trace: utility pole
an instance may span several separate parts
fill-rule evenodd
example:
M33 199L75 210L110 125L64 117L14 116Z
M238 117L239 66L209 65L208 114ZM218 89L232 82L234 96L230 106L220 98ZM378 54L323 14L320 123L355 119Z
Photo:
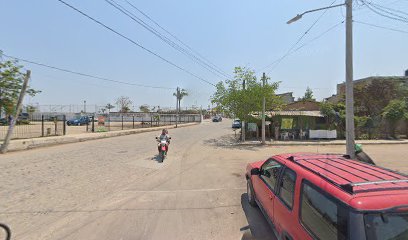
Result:
M19 97L16 107L15 111L14 116L11 120L10 125L8 129L8 131L4 141L0 149L0 152L4 154L5 153L7 152L7 149L13 133L14 127L20 113L24 97L31 74L31 70L27 70L24 81L22 87Z
M242 120L241 131L242 136L241 137L242 141L245 142L245 122L246 121ZM243 83L243 89L245 92L246 87L246 83L244 78Z
M266 101L265 96L263 91L263 99L262 112L262 144L263 144L267 143L265 141L265 115ZM266 75L267 74L263 73L262 82L263 89L264 91L264 89L266 82Z
M354 112L353 73L353 29L352 4L353 0L346 0L345 5L346 3L346 84L345 82L346 94L346 151L349 156L353 159L355 156L355 140L354 117Z
M176 128L178 127L179 113L179 101L180 91L179 87L177 87L176 98Z
M290 24L297 21L302 18L305 14L318 11L339 7L346 6L346 80L345 84L346 102L346 149L347 153L352 159L355 158L355 140L354 117L354 98L353 91L354 93L353 82L353 19L352 6L353 0L345 0L344 3L327 7L310 10L296 16L288 21L287 24Z

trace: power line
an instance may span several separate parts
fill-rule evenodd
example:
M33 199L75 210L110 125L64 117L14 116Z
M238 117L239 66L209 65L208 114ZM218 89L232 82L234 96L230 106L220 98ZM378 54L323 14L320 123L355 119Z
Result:
M365 25L378 28L392 31L408 34L408 31L401 30L387 27L377 25L369 23L358 21L354 20L353 22L354 22Z
M144 12L131 3L127 0L125 0L129 5L140 13L148 19L157 26L183 45L191 51L198 55L200 57L208 63L213 66L220 71L225 73L223 70L213 63L207 59L198 52L185 43L176 36L163 27L157 22Z
M269 73L275 69L285 58L291 54L291 52L299 43L311 30L321 19L325 14L328 10L327 8L313 23L298 39L281 58L278 59L273 62L265 67L264 66L260 71L267 68L272 67L268 72ZM331 6L338 0L334 0L330 5Z
M56 70L73 74L85 77L111 82L128 85L141 87L148 88L163 89L170 90L174 90L174 88L172 88L157 86L146 85L134 83L120 81L103 77L96 76L71 70L66 69L49 65L42 63L37 62L30 60L25 59L12 56L5 54L2 52L0 52L0 56L5 56L5 57L32 64Z
M327 29L327 30L321 33L321 34L307 42L302 45L296 49L290 54L292 54L296 52L307 45L317 40L325 35L336 28L344 23L346 21L341 21L343 22L340 22Z
M66 6L79 13L90 20L91 20L96 23L108 30L123 38L133 44L162 60L167 63L192 76L202 81L215 87L215 84L212 83L198 76L182 67L181 67L176 64L145 47L128 37L122 34L98 20L90 16L82 11L71 5L62 0L56 0L58 1Z
M147 23L141 19L121 5L113 0L105 0L108 4L116 9L137 23L163 41L176 50L180 52L188 57L194 62L208 70L210 72L218 76L219 77L226 77L228 78L229 76L210 65L205 62L199 58L189 51L179 45L173 41L162 34Z
M405 23L408 23L408 18L401 16L388 10L385 10L383 6L371 3L364 0L361 0L362 3L370 10L378 15L382 16L383 17L398 21Z

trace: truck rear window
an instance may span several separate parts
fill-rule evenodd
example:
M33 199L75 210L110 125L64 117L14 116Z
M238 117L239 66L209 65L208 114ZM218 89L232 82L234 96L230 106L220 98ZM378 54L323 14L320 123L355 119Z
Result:
M322 239L339 240L346 239L348 235L348 210L340 203L334 199L329 197L316 187L309 183L304 181L302 184L301 201L301 221L304 227L313 235L315 239Z
M390 213L366 214L364 218L365 222L366 229L367 239L380 240L408 240L408 212L403 213Z

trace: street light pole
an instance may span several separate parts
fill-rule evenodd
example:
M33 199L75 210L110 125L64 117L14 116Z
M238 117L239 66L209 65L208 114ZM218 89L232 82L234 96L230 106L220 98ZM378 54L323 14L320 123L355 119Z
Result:
M310 10L296 16L287 22L288 25L302 18L304 14L341 6L346 6L346 80L345 84L346 102L346 152L351 158L355 158L355 151L354 147L355 143L354 115L354 107L353 84L353 31L352 0L345 0L345 3L317 9L313 10Z
M354 107L353 84L353 28L352 6L352 0L346 0L346 77L345 90L346 96L346 152L351 158L355 158L355 152L354 148L355 142L354 117Z

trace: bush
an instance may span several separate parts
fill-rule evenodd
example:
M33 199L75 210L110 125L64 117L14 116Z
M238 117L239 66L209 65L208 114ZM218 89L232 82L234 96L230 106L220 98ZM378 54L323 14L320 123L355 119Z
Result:
M107 129L105 127L101 126L102 127L97 127L96 132L107 132Z
M30 123L30 121L28 120L17 120L17 123L15 124L20 125L29 125Z

